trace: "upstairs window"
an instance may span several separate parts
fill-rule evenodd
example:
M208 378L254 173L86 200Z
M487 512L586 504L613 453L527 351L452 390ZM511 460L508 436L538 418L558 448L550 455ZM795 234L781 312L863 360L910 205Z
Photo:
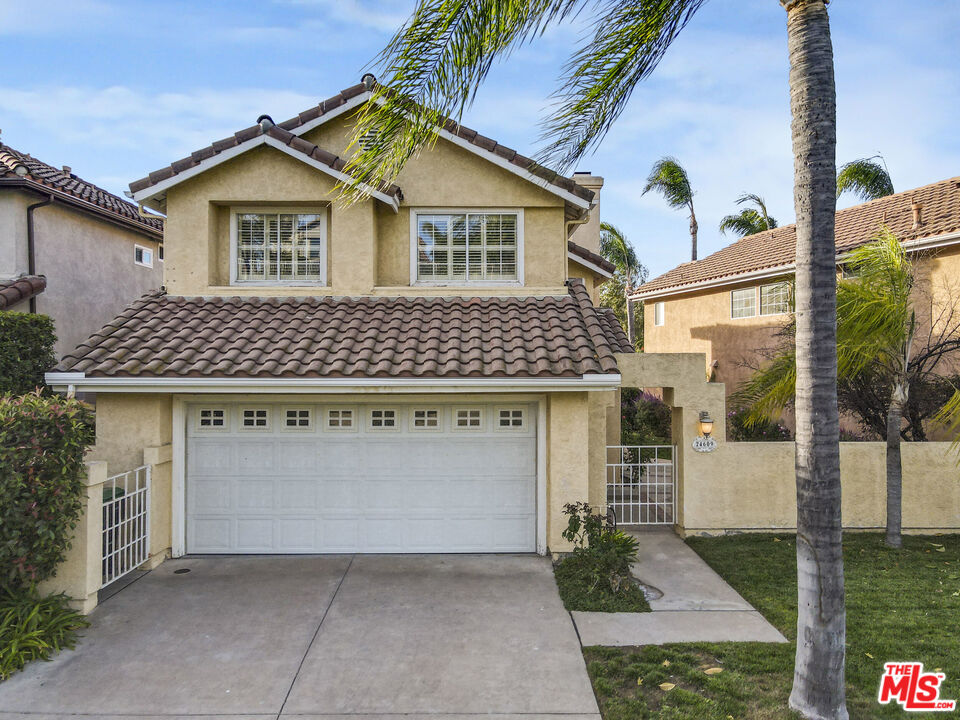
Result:
M134 261L136 265L152 268L153 266L153 252L151 249L137 245L134 246Z
M326 284L326 212L306 213L258 212L237 212L233 217L233 255L235 263L233 274L234 281L238 283L281 284Z
M522 217L516 212L415 213L415 223L411 273L416 282L437 284L512 283L522 282Z
M773 315L784 314L790 312L790 287L788 283L783 282L760 286L760 315Z
M654 303L654 326L664 326L665 305L663 301Z
M731 291L731 317L735 319L751 317L757 315L757 290L754 286L750 288L744 288Z

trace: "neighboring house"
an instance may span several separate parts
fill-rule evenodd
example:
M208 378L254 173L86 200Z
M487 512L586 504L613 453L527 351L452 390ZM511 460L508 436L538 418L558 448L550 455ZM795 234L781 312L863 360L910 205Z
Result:
M763 350L775 346L777 330L783 327L790 308L790 295L795 263L796 228L793 224L745 237L706 258L681 265L639 287L632 298L645 304L645 351L654 353L705 352L708 372L716 381L725 383L728 394L734 392L751 371L748 366L764 362ZM960 178L953 178L838 211L836 215L836 240L838 273L842 273L844 258L849 251L870 241L882 225L887 225L922 265L920 295L918 299L919 319L928 323L940 306L960 302Z
M69 167L55 168L0 142L0 292L5 299L0 301L0 309L47 314L53 319L58 339L54 349L58 357L82 342L136 298L162 285L162 220L142 218L136 206L77 177Z
M605 444L619 435L617 354L631 348L612 311L595 308L596 288L614 269L600 256L596 193L603 180L587 175L565 178L465 127L445 123L437 143L412 158L393 186L370 188L371 199L351 205L338 203L338 182L354 182L343 170L355 111L371 94L361 83L278 125L268 118L130 185L135 201L166 214L164 290L137 301L64 359L51 385L98 393L96 457L116 472L140 465L146 448L170 446L170 474L154 473L154 553L239 553L544 551L565 546L563 504L588 498L605 502Z

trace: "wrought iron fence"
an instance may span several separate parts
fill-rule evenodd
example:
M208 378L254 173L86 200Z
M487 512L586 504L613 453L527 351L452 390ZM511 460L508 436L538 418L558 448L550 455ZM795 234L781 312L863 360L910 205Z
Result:
M102 518L102 587L106 586L135 569L149 558L150 540L150 496L151 466L145 465L133 470L109 477L103 485Z
M676 487L675 446L662 446L608 446L606 462L606 502L620 525L671 525L675 523L676 513Z

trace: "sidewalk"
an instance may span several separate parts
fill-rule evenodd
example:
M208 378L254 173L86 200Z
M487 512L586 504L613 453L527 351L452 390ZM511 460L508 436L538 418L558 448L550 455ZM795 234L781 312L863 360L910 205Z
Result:
M680 642L756 641L767 642L786 642L786 638L716 573L669 528L651 528L631 532L640 541L639 560L632 567L632 574L653 591L648 599L653 613L607 613L574 611L572 615L583 645L631 646Z

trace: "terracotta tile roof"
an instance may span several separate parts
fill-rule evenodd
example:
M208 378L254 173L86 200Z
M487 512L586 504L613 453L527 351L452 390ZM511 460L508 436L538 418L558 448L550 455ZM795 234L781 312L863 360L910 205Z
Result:
M596 312L582 283L571 281L566 297L389 298L385 297L340 298L324 297L179 297L158 292L143 297L62 360L60 370L95 376L198 377L547 377L619 372L613 353L621 348L624 339L612 329L606 313Z
M520 154L516 151L480 134L476 131L446 119L443 126L445 130L527 171L548 183L591 203L594 198L594 192ZM223 139L147 176L130 184L130 192L138 192L199 164L203 160L262 134L259 124L237 132L234 136ZM350 87L285 121L276 124L275 128L295 137L294 131L306 124L338 108L368 90L362 83ZM342 168L343 160L321 149L317 159L333 167L335 161ZM296 149L301 149L285 136L276 136ZM304 144L302 150L308 154L312 152L305 141L298 141Z
M5 309L30 298L44 291L47 284L46 278L42 276L22 276L15 279L0 283L0 309Z
M569 252L600 267L610 273L614 273L616 269L615 265L604 257L568 240L568 248Z
M163 232L163 224L161 220L144 218L139 215L137 206L62 169L58 169L27 154L16 150L7 145L0 143L0 184L7 184L3 181L32 184L42 191L58 193L62 196L82 201L113 215L129 224L139 225L157 235Z
M960 230L960 176L838 211L836 215L836 246L838 254L847 252L870 241L881 225L885 224L902 242L937 236ZM745 237L702 260L685 263L637 288L638 293L669 290L681 291L687 286L702 282L725 279L735 280L737 275L794 264L796 249L796 226L789 225ZM922 204L920 227L914 228L912 203Z
M629 337L624 330L612 308L597 308L598 315L604 325L606 335L609 339L614 352L622 353L635 351L629 341Z

